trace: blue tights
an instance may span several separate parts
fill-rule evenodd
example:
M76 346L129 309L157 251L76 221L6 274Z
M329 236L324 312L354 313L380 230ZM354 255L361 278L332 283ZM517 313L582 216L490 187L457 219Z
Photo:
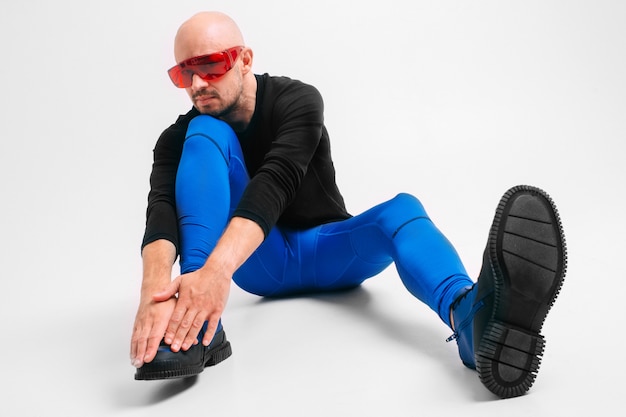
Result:
M410 293L433 309L449 327L449 307L461 290L472 283L455 249L431 221L420 202L410 194L400 194L392 199L349 219L322 225L307 230L296 230L274 227L259 248L236 272L233 279L238 286L248 292L263 296L281 296L310 292L330 291L358 286L365 280L378 274L393 262L403 283ZM176 188L176 199L181 239L181 273L187 273L202 267L221 235L249 180L238 138L226 123L202 114L190 122L177 175Z

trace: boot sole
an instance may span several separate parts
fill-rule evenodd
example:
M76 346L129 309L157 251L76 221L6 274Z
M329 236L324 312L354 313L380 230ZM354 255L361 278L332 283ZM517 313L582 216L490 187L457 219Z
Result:
M502 198L496 212L489 239L489 253L495 281L494 308L475 353L476 367L481 381L489 390L502 398L516 397L525 394L534 383L545 347L545 339L540 333L547 314L554 303L562 286L567 262L565 242L559 215L550 197L543 190L528 186L519 186L511 189Z
M164 361L158 365L160 369L156 370L152 370L141 368L137 369L135 376L135 380L158 380L191 377L202 373L206 367L213 366L223 361L232 355L232 349L230 343L226 338L226 334L222 331L220 336L219 332L215 337L222 337L222 341L217 345L209 349L206 354L204 362L198 365L188 366L181 366L178 362L172 361Z

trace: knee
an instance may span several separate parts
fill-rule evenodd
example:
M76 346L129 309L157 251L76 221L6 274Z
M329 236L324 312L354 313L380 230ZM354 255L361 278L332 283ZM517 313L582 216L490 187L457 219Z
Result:
M223 155L228 155L231 148L238 145L238 139L235 133L229 125L225 122L208 115L200 115L195 117L191 120L187 129L185 141L199 141L205 144L212 143L220 150Z
M237 142L237 136L227 123L207 115L199 115L190 121L187 131L184 146L184 156L195 155L201 157L205 157L209 154L214 153L217 148L218 152L228 165L228 158L232 144Z
M236 137L236 135L232 129L227 123L223 121L208 115L201 114L193 118L188 125L187 134L187 138L196 134L209 136L215 139L222 138Z
M413 218L418 217L422 217L429 218L422 204L418 198L410 194L406 193L401 193L397 195L389 202L392 208L392 211L402 217L409 217Z
M379 206L376 215L377 219L376 222L385 232L387 236L394 238L400 229L402 229L404 226L417 220L430 220L421 202L414 196L406 193L402 193L395 196L395 197Z

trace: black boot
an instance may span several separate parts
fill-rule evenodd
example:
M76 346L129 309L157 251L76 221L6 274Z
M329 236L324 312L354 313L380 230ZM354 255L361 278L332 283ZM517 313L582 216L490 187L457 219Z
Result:
M137 369L135 375L135 380L153 380L179 378L193 376L202 372L205 367L212 366L217 364L231 356L232 352L230 344L226 338L221 322L209 346L205 347L201 342L207 327L206 321L198 336L198 344L194 345L186 351L171 352L170 346L161 341L156 357L150 362Z
M503 398L519 396L528 391L534 382L543 353L545 340L540 332L545 319L561 288L565 273L567 260L565 242L559 216L551 198L540 189L528 186L518 186L509 190L502 198L496 212L484 254L483 264L477 284L453 303L452 310L455 326L455 333L452 338L457 339L462 360L468 366L477 370L481 381L490 391Z

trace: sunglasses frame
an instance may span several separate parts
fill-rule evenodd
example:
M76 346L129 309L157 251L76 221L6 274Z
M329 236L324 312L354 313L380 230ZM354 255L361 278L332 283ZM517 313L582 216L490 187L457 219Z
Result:
M213 80L221 77L231 70L245 46L236 46L222 51L190 58L180 62L168 70L169 77L176 87L181 88L186 88L191 86L193 81L193 74L197 75L205 81ZM216 64L225 65L220 69L220 73L207 73L198 70L201 66Z

